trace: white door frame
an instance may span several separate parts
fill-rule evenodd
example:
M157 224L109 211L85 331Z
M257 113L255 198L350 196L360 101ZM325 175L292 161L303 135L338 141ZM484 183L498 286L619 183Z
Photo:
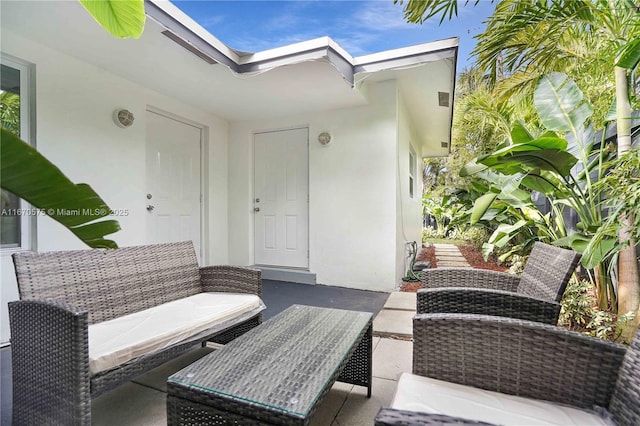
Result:
M255 185L255 138L256 134L294 130L306 129L308 134L307 145L307 184L308 204L310 208L310 128L309 124L302 124L286 127L280 127L255 130L251 132L252 139L251 152L252 152L251 159L251 187L252 197L250 202L251 216L251 232L252 248L250 258L253 264L255 264L255 216L253 212L254 204L253 200L256 198ZM310 246L311 211L308 207L307 212L308 219L307 236L308 267L304 268L282 267L286 269L295 269L299 270L310 271Z
M146 111L178 122L198 128L201 132L200 149L200 230L200 251L199 256L203 265L207 264L209 249L209 239L205 238L208 233L208 222L204 219L208 217L209 209L209 190L208 180L209 170L208 156L209 148L209 127L200 123L151 105L147 105Z

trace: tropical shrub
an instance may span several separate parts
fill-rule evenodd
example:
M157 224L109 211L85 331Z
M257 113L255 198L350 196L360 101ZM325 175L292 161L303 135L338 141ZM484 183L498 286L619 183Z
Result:
M433 228L429 227L425 227L422 231L422 242L424 243L428 241L429 239L438 238L444 238L444 235L439 234L437 230Z
M547 129L541 133L533 133L521 122L516 124L511 133L511 140L500 146L496 152L479 157L462 170L460 174L478 176L488 183L486 193L476 200L470 221L502 220L484 248L486 255L514 240L514 250L502 256L508 256L517 250L524 252L536 239L571 248L583 254L583 265L594 270L592 276L597 290L598 304L602 310L616 306L616 297L609 271L607 254L615 244L615 236L603 237L587 251L588 244L594 236L604 217L604 206L594 184L606 174L606 162L613 154L609 149L596 149L595 132L588 122L592 109L574 82L562 73L551 73L540 78L534 94L534 102L541 121ZM568 236L563 214L566 208L575 211L579 219L578 232ZM540 192L550 201L551 213L543 214L531 200L531 191ZM509 211L507 220L499 215Z
M622 315L617 315L611 311L601 310L596 307L596 299L593 286L588 280L579 279L574 276L568 284L561 302L561 309L558 324L572 330L582 332L591 336L614 341L619 341L623 340L623 330L628 323L634 320L635 314L629 313Z
M458 240L464 240L468 242L473 245L476 249L481 250L483 245L488 239L489 235L485 229L485 228L478 226L474 226L472 227L467 227L464 229L461 227L453 230L449 235L450 238Z

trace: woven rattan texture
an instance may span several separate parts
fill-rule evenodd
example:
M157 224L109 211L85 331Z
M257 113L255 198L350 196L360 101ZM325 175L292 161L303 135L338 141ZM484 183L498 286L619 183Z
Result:
M527 320L556 324L562 306L556 302L550 302L512 293L507 291L466 288L438 288L434 289L421 289L417 295L417 313L469 313L502 316Z
M582 408L591 408L595 406L608 407L615 385L626 347L545 324L508 318L463 314L417 314L414 319L413 373L420 375L504 393L568 404Z
M112 370L90 377L88 354L88 326L92 318L108 318L118 312L127 313L144 307L201 292L200 275L192 242L128 248L107 251L95 250L34 254L24 253L14 256L22 300L9 303L11 332L13 384L13 425L68 424L90 425L91 398L133 378L205 341L227 342L260 324L262 319L260 314L224 330L218 330L196 340L180 342L160 352L143 356ZM206 268L207 290L261 293L261 276L259 271L230 266ZM98 314L93 316L90 309L97 306ZM233 282L224 286L227 277ZM106 304L106 308L101 310L100 303ZM113 270L122 267L122 272Z
M611 402L609 409L617 423L622 426L637 426L640 422L640 332L636 332L635 337L628 350L624 360L618 377L618 381Z
M607 418L607 423L623 426L637 426L640 422L640 336L638 332L629 347L540 323L500 317L462 314L421 314L414 317L414 373L438 379L504 393L570 405L586 409L601 407L598 411ZM477 424L472 421L434 414L415 413L387 408L378 413L375 425L386 425Z
M424 288L418 291L417 300L417 313L465 313L495 315L556 324L560 310L559 302L568 282L580 259L580 255L575 252L536 242L522 275L518 276L501 272L464 268L439 268L423 271L420 276Z
M518 286L520 280L520 276L500 272L480 269L460 268L437 268L431 269L423 270L420 275L423 288L443 288L447 287L462 288L481 288L515 292Z
M567 284L571 276L575 270L580 259L580 255L572 250L568 250L541 243L536 241L520 278L520 283L517 290L517 293L540 299L560 302Z
M465 425L490 426L494 426L493 424L465 419L437 414L431 414L416 412L383 408L378 414L375 419L375 426L432 426Z
M200 275L196 256L191 242L174 243L120 248L115 250L87 250L37 253L33 252L21 252L13 255L21 299L58 299L88 311L90 324L104 321L196 294L201 292Z
M202 291L207 292L220 292L243 293L255 294L261 297L261 286L254 283L259 283L261 278L261 271L244 267L238 267L223 265L217 265L200 268L200 272Z
M87 332L87 314L62 303L53 303L47 304L37 301L28 301L20 303L9 302L12 350L13 402L13 422L14 426L27 425L57 425L90 424L90 410ZM37 317L46 318L46 321L36 321Z
M182 401L189 401L189 407L201 405L209 407L203 411L209 416L215 411L227 412L273 424L307 424L322 400L337 378L371 387L371 313L366 313L295 305L219 350L205 357L170 377L168 383L168 393L173 397L168 404L170 424L191 424L181 420L179 412L183 412ZM215 421L207 424L220 424Z

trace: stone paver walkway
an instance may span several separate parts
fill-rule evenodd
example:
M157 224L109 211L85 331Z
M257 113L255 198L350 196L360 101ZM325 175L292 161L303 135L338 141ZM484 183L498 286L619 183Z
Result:
M376 317L374 321L373 328L374 335L384 337L412 338L412 319L415 314L416 308L416 294L405 292L392 292L389 297L383 308ZM438 267L470 267L470 266L458 248L458 247L452 244L440 243L435 243L435 253Z

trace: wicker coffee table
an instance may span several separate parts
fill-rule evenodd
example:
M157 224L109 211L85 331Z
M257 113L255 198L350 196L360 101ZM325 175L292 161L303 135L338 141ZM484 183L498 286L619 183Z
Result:
M307 425L320 404L336 380L367 387L367 396L371 397L372 367L372 313L294 305L261 325L168 378L167 412L169 425L277 424L282 425Z

